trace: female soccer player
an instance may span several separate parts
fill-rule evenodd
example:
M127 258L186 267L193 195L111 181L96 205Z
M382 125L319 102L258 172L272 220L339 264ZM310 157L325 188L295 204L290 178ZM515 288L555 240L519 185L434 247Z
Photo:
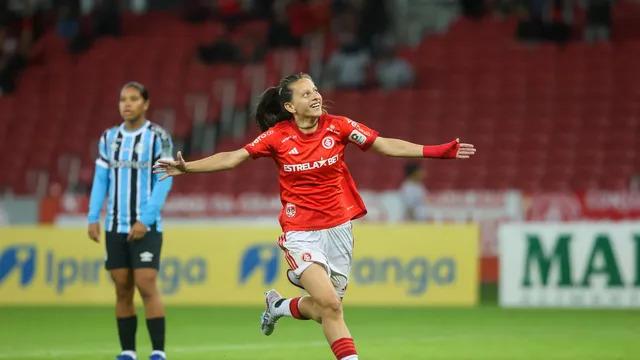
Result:
M465 159L476 153L473 145L460 143L457 139L443 145L423 146L396 139L379 137L376 131L345 117L327 114L323 109L322 98L311 78L305 74L296 74L284 78L279 85L265 91L257 108L256 119L262 133L252 142L239 150L218 153L198 161L185 162L179 151L176 160L160 160L155 166L156 172L164 174L162 178L193 172L207 172L232 169L249 158L272 157L278 166L281 199L283 207L279 218L283 231L279 244L291 269L288 273L289 280L307 291L309 296L284 300L274 289L266 292L266 309L262 316L261 329L267 336L273 332L276 321L281 317L288 316L298 319L312 319L320 323L333 352L338 360L352 360L358 358L353 340L343 318L342 301L348 282L352 258L353 240L351 220L365 215L366 210L344 161L344 148L350 142L364 150L371 148L384 155L411 158L427 157Z
M159 175L153 174L152 165L161 158L172 156L172 142L170 136L162 128L146 119L145 114L149 106L149 93L142 84L131 82L124 85L120 93L119 110L124 122L120 125L107 129L100 137L88 217L88 237L98 243L100 236L99 216L105 197L108 193L107 215L105 224L107 256L105 266L114 281L116 293L116 315L121 351L116 360L136 360L136 349L135 342L137 319L133 301L135 287L139 292L145 307L146 321L153 348L150 360L162 360L166 358L164 351L165 329L165 314L156 282L162 243L162 226L160 212L171 187L171 181L159 182Z

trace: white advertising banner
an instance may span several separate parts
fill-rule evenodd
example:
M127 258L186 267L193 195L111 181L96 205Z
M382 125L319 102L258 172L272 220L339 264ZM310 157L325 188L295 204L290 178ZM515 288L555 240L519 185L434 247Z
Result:
M615 222L587 223L554 224L544 223L514 223L502 225L499 230L500 286L499 291L500 305L506 307L573 307L577 308L598 307L620 308L629 307L640 307L640 222Z

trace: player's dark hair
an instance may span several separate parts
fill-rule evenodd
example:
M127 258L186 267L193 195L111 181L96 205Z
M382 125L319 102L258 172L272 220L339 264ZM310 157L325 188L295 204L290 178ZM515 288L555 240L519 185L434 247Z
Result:
M265 131L281 121L291 119L292 114L285 109L283 104L291 100L293 92L290 88L291 84L303 78L312 79L307 73L296 73L288 76L282 79L277 87L269 87L261 96L260 101L257 107L255 116L257 124L261 131Z
M144 85L140 83L135 81L132 81L127 83L121 88L123 89L128 88L132 88L138 90L140 94L145 101L149 101L149 94L147 89Z

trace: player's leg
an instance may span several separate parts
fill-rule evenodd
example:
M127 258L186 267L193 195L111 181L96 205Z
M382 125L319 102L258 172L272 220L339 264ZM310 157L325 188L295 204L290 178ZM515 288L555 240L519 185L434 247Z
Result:
M133 255L132 260L134 268L134 277L135 285L142 299L145 310L146 323L152 345L151 360L159 360L167 358L164 352L165 340L165 312L157 282L162 242L162 234L157 232L152 229L142 239L131 242L131 252Z
M358 358L354 343L350 333L344 320L343 313L342 302L335 289L325 269L321 266L317 264L313 264L302 273L300 280L302 284L309 294L310 298L304 298L299 306L300 312L305 316L314 318L318 318L321 323L325 336L336 358L340 360L354 360Z
M313 263L318 262L327 268L325 255L321 251L319 244L321 237L321 231L291 231L282 235L278 240L278 244L284 252L284 256L290 267L288 274L292 283L297 286L302 287L299 281L300 275ZM272 289L265 293L265 302L266 307L261 317L261 330L266 335L270 335L273 331L278 320L282 317L292 317L301 320L308 320L309 318L302 315L298 309L298 305L302 298L299 297L286 299L281 296L276 290Z
M136 355L136 346L135 342L137 327L137 318L133 301L135 288L134 285L133 272L131 268L127 251L126 240L126 234L120 234L108 232L106 236L107 259L105 263L105 268L109 271L114 284L116 295L116 304L115 309L121 352L117 359L126 360L135 359Z

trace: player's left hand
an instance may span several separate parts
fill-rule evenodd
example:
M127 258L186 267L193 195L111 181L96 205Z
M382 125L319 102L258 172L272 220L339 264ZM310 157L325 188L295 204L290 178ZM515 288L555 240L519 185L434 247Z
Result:
M128 241L134 241L139 240L143 238L147 231L147 227L143 224L138 221L132 226L127 238Z
M475 154L476 150L473 144L464 143L460 143L458 138L456 140L459 144L457 153L456 154L456 159L465 159L469 158Z

